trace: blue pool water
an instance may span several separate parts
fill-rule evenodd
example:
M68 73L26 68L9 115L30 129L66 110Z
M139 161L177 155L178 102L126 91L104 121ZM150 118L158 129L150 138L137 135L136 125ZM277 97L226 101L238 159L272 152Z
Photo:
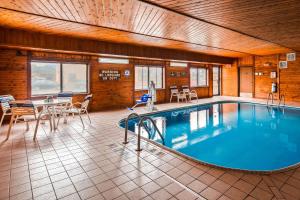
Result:
M200 161L222 167L255 171L269 171L281 169L296 164L300 162L300 110L291 108L269 108L263 105L237 102L222 102L191 107L182 109L160 112L150 115L156 122L165 139L165 146ZM129 130L137 133L137 120L133 119L129 121ZM157 133L152 139L157 142L162 143ZM149 137L143 129L142 136ZM124 128L124 121L119 124Z

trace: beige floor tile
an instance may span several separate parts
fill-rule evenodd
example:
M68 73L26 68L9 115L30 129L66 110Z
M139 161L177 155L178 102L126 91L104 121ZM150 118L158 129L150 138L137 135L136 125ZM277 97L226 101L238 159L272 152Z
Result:
M210 187L207 187L207 188L203 190L200 194L200 195L209 200L215 200L219 198L222 194L216 190Z
M230 188L230 189L225 192L225 195L233 200L239 200L243 199L248 195L244 192L243 192L240 190L233 187Z

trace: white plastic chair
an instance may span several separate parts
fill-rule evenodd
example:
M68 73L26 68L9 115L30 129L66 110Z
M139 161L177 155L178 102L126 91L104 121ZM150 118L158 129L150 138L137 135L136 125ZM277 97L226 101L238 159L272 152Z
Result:
M197 92L194 90L191 91L189 87L187 86L182 86L183 92L187 94L186 95L189 97L189 101L193 100L192 99L192 98L196 98L198 103L198 99Z
M29 123L30 121L34 121L38 119L37 117L38 115L40 120L42 118L47 115L49 114L47 113L41 113L39 114L37 110L32 103L33 102L27 101L23 101L25 102L12 102L11 105L11 118L8 131L6 140L10 139L9 138L12 127L15 121L18 120L23 119L26 123L26 129L28 132L29 128ZM52 123L50 118L49 116L49 120L51 129L52 129Z
M177 101L179 101L178 98L179 92L177 88L177 86L171 86L170 89L171 93L170 98L170 104L172 102L172 98L175 97L177 98Z
M58 93L57 98L59 100L63 100L69 103L62 104L58 106L56 106L56 113L61 113L62 110L67 109L73 106L72 99L73 101L73 92L60 92L62 93ZM64 116L64 121L66 124L66 118L67 113L62 114L64 115L63 118ZM73 116L74 118L74 113Z
M187 94L183 91L179 92L179 93L177 97L178 101L178 103L179 103L181 99L183 103L184 100L187 104Z
M85 97L83 102L81 103L79 102L75 103L71 106L62 110L60 115L59 116L57 124L58 126L61 116L63 116L65 114L78 114L79 116L83 127L85 127L84 124L82 117L82 114L87 114L89 121L91 124L91 120L88 111L88 107L92 97L92 94L90 94Z
M11 95L2 95L4 96L0 96L0 102L2 111L2 115L0 123L0 128L1 128L3 121L5 117L6 116L10 116L12 115L11 108L9 104L10 101L14 101L15 100L13 96Z

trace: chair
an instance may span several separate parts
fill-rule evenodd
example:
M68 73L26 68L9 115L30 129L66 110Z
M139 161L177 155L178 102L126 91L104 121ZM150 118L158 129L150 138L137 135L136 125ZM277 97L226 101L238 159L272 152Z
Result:
M14 101L15 100L13 96L11 95L2 95L4 96L0 96L0 102L2 111L2 115L0 123L0 128L1 128L3 121L5 117L6 116L10 116L12 115L11 110L11 108L9 104L10 101Z
M177 86L170 86L171 95L170 96L170 104L172 102L172 98L175 97L176 97L178 101L179 90L178 92Z
M135 107L139 105L147 104L149 100L149 99L153 98L148 94L144 94L139 98L141 99L136 100L136 104L132 107L127 109L131 110L134 110Z
M186 95L189 97L189 101L193 100L192 99L192 98L196 98L198 103L198 99L197 92L194 90L191 91L189 87L187 85L183 85L185 86L182 86L183 92L187 94Z
M58 93L57 98L59 100L63 100L68 102L69 103L62 104L58 106L57 105L55 109L59 114L62 109L65 109L72 106L73 94L73 92L60 92L62 93ZM66 123L66 114L64 114L64 120ZM73 116L74 118L74 113Z
M182 92L179 92L177 96L178 102L179 103L181 99L183 103L184 100L187 104L187 95L184 91L180 91Z
M45 116L45 114L41 112L39 115L38 111L35 108L31 101L25 101L23 102L12 102L10 103L11 109L11 119L9 124L9 128L7 133L7 137L6 140L8 140L10 135L11 130L14 122L18 119L23 119L26 123L26 130L29 130L29 121L33 121L38 119L37 117L38 115L40 119L41 118ZM49 118L51 128L52 130L52 123L50 117Z
M67 114L78 114L82 123L82 126L85 127L84 124L83 120L81 115L86 113L88 117L90 124L91 122L91 120L88 111L88 107L90 102L92 98L92 94L85 96L83 103L78 102L73 104L73 105L62 110L60 115L59 116L57 124L58 126L61 117L64 113Z

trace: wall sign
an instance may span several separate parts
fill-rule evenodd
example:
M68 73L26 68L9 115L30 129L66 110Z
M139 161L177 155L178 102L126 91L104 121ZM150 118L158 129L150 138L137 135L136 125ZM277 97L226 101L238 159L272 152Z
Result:
M277 78L277 72L273 71L274 72L270 72L270 78Z
M105 80L103 81L110 80L119 80L121 76L121 74L119 70L100 70L99 75L100 80Z
M126 70L125 69L124 74L126 77L130 76L130 70Z

